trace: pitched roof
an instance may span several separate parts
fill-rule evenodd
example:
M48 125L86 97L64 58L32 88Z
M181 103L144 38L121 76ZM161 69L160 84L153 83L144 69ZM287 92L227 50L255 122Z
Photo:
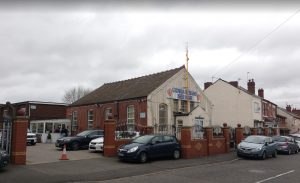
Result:
M91 104L102 103L115 101L136 98L145 97L149 95L153 91L174 75L182 69L186 67L182 66L181 67L166 71L162 72L131 79L115 82L105 84L93 91L89 94L78 100L70 105L73 106L87 105Z

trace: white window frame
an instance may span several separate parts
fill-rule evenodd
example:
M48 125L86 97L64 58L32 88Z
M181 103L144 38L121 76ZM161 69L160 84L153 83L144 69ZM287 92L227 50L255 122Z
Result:
M72 114L72 130L75 131L77 130L78 124L78 112L77 111L73 111Z
M94 117L94 111L92 110L88 110L87 113L87 123L88 127L87 125L88 129L93 129Z
M134 105L129 105L131 106L127 106L127 130L130 131L134 131L135 117L135 109ZM129 109L134 109L131 111L129 111ZM132 117L129 117L130 116Z

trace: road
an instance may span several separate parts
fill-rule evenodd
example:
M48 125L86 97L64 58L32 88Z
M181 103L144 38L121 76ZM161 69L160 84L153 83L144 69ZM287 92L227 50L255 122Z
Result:
M244 183L283 182L295 183L300 181L300 154L296 155L280 155L276 158L270 158L266 160L257 160L237 159L233 153L228 154L194 159L168 160L153 161L144 164L124 163L120 162L115 158L101 158L81 160L60 162L22 166L10 166L0 171L0 183L16 183L21 182L40 183L80 182L88 183L104 182L106 183L117 182L127 183L138 182L162 183L191 182L212 183L219 182L225 183L240 182Z
M112 183L130 183L134 182L153 183L172 183L176 182L195 183L234 183L232 182L241 183L281 183L285 182L290 183L298 183L300 180L300 154L296 155L279 155L276 159L272 158L262 161L263 160L243 159L236 159L229 161L196 166L186 167L152 173L142 175L123 178L105 181L99 181L97 182Z

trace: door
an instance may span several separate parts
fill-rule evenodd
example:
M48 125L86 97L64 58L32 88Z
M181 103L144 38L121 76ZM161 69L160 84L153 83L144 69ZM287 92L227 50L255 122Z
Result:
M152 158L162 157L164 154L164 150L163 146L164 146L163 140L163 136L157 136L152 139L150 144L149 151L148 155Z

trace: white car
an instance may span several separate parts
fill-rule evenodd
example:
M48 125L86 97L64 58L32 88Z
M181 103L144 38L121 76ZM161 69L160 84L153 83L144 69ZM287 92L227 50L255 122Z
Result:
M37 139L36 134L30 132L32 131L28 130L27 131L27 144L34 145L37 143Z
M98 151L102 152L103 150L104 137L100 137L98 138L97 138L93 140L89 143L89 151L94 151L94 152Z

